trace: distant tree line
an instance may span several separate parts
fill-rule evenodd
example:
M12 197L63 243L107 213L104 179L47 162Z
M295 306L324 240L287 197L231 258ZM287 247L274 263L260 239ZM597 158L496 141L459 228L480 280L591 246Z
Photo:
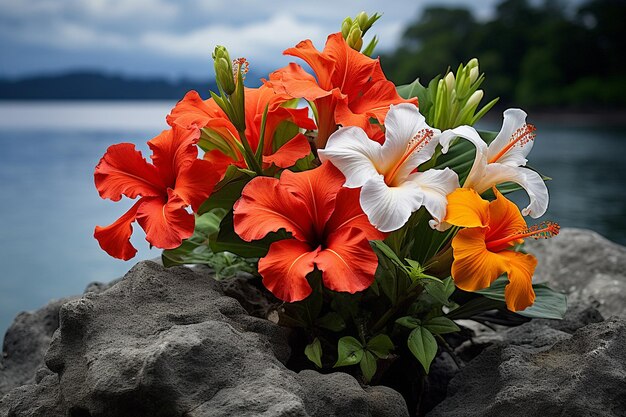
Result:
M405 30L398 49L381 59L386 74L397 84L410 83L418 76L424 84L436 75L445 72L449 65L454 71L458 64L477 56L486 78L484 86L488 99L499 96L503 105L513 104L533 108L568 108L587 109L626 108L626 0L590 0L573 9L561 0L545 0L539 4L532 4L527 0L504 0L498 5L492 18L481 22L466 8L431 7L424 10L423 14Z

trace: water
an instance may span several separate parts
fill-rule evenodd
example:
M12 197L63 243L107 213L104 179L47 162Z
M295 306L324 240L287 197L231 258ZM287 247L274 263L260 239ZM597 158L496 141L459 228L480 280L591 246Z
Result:
M100 199L93 184L94 167L109 145L123 141L135 143L147 155L146 141L167 127L163 119L174 103L166 102L12 103L0 103L0 176L0 262L3 272L0 278L0 331L5 330L18 312L38 308L50 299L81 293L89 282L110 280L124 274L136 261L160 256L159 250L149 250L142 231L136 225L132 243L140 250L133 260L126 262L114 259L101 250L92 235L95 225L109 225L133 204L128 200L116 203ZM626 165L622 159L626 153L626 130L617 128L557 125L537 122L538 137L529 159L531 164L545 174L555 179L547 184L551 194L550 208L544 219L560 222L564 227L583 227L592 229L615 241L626 245L626 188L622 185L626 174Z

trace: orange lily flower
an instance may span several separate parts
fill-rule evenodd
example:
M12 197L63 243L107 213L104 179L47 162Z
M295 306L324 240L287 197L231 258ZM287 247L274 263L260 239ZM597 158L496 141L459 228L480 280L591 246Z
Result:
M382 125L391 104L408 103L417 104L417 99L406 100L398 95L394 84L386 79L378 59L373 59L351 48L339 33L329 35L323 52L317 51L310 40L301 41L296 47L285 50L284 54L301 58L311 67L315 74L315 78L303 70L301 66L294 63L272 73L266 84L279 93L284 93L297 98L304 98L315 105L317 113L318 135L316 141L317 149L325 148L328 137L337 129L337 125L360 127L367 132L368 136L382 142L383 133L379 125L370 124L370 118L375 118Z
M256 152L260 142L262 120L264 111L268 108L266 120L264 144L262 149L264 167L268 167L273 164L281 168L287 168L293 166L297 161L310 153L310 146L308 140L303 134L299 133L281 146L276 148L273 138L279 125L285 121L292 122L301 128L308 129L315 129L316 125L308 116L308 108L302 108L296 109L284 107L284 104L293 98L284 94L276 94L270 87L262 86L258 88L245 88L245 111L246 127L245 134L252 150ZM177 104L167 118L168 124L181 126L185 128L207 128L211 135L219 137L224 144L221 148L207 152L204 158L214 163L217 170L222 174L231 163L241 167L247 167L242 152L242 147L240 138L236 128L213 99L203 100L196 91L192 90Z
M354 293L368 288L373 281L378 262L377 257L370 246L369 240L382 239L386 236L371 225L359 205L359 190L342 188L345 178L331 163L325 163L316 169L297 173L283 171L280 179L268 177L256 177L246 185L239 200L234 204L234 227L238 235L246 241L262 239L269 233L282 229L291 233L292 237L272 243L266 256L259 261L259 272L262 276L264 285L277 297L288 302L300 301L313 292L305 276L316 268L322 271L322 283L331 290Z
M163 132L148 142L152 153L152 164L147 162L133 144L123 143L110 146L96 167L94 176L96 188L102 198L119 201L123 195L131 199L141 197L131 208L114 223L106 227L96 226L94 236L98 241L102 249L112 256L124 260L134 257L137 251L129 241L132 231L132 223L136 220L146 233L146 239L151 245L164 249L176 248L194 232L195 217L184 209L189 205L195 210L208 198L219 178L211 163L197 158L197 143L200 133L198 129L187 130L176 126Z
M528 228L517 206L502 195L498 190L494 188L496 199L491 202L483 200L477 192L471 189L460 188L448 195L447 213L445 221L453 225L463 227L452 240L454 260L452 266L452 276L458 288L467 291L475 291L486 288L501 275L506 272L509 280L505 290L505 297L507 308L512 311L523 310L534 303L535 295L532 285L532 278L537 262L534 256L513 251L514 246L523 242L523 238L547 238L559 234L559 224L549 222Z

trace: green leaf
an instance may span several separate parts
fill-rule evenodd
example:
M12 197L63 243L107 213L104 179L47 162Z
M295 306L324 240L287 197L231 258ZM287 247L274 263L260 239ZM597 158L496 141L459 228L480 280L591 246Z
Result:
M505 308L504 303L484 297L478 297L467 302L446 314L446 317L454 320L465 319L469 319L483 312L492 310Z
M187 264L211 264L214 256L208 245L209 236L217 231L221 220L225 212L222 210L216 210L196 217L194 233L190 238L185 240L178 248L166 250L162 251L162 260L165 267Z
M367 351L365 351L362 358L360 362L359 362L362 373L366 382L370 382L376 372L377 368L377 363L376 365L377 360L375 356L371 353Z
M321 358L322 354L322 349L321 345L320 340L316 337L312 343L306 346L304 352L307 358L312 362L319 368L322 368Z
M394 345L389 336L384 334L380 334L369 340L366 346L366 349L382 359L386 359L389 355L390 351L394 349Z
M348 366L357 364L361 361L363 357L364 351L363 347L359 341L353 337L349 336L346 336L341 338L338 342L338 359L334 367Z
M399 317L395 322L399 325L410 329L415 329L421 325L421 321L413 317L409 316Z
M440 282L430 280L425 283L425 288L427 293L436 301L444 305L448 305L450 296L454 291L455 287L454 283L451 278L447 278Z
M422 325L433 334L442 334L456 332L460 331L460 329L453 321L446 317L440 316L429 319Z
M338 313L334 312L330 312L324 316L317 319L315 323L319 327L327 329L334 332L338 332L344 330L346 326L344 319Z
M398 267L408 273L407 267L400 259L397 255L387 244L382 241L378 240L373 240L375 241L370 241L370 245L374 248L377 253L384 256L391 261Z
M239 168L231 164L227 169L223 178L216 186L212 194L199 208L198 214L203 214L215 208L222 208L227 210L231 209L236 200L240 197L244 186L255 176L254 172Z
M430 365L435 357L438 349L437 343L433 335L425 328L420 326L414 329L410 334L407 341L407 344L410 350L422 365L426 373L428 374Z
M516 313L526 317L533 318L562 319L567 309L567 299L565 295L555 291L544 284L532 284L533 288L535 292L536 296L534 304L522 311L517 311ZM508 283L508 279L504 275L492 283L490 287L476 292L490 299L505 302L505 288Z

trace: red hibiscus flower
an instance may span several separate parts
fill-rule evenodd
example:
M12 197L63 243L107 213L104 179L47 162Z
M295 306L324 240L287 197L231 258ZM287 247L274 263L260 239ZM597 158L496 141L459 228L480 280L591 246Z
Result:
M305 276L316 267L321 270L324 285L331 290L354 293L368 288L373 281L378 262L377 258L370 246L369 240L382 239L386 236L371 225L359 205L359 190L342 188L345 178L331 163L326 163L315 169L298 173L284 171L279 179L267 177L255 177L244 189L241 197L234 205L234 229L243 240L250 241L261 239L269 233L282 229L291 233L292 237L272 243L266 256L259 261L259 272L262 276L264 285L276 296L284 301L293 302L306 298L312 290Z
M386 79L378 59L373 59L351 48L342 37L341 33L329 35L323 52L317 51L310 40L301 41L296 47L285 50L284 54L298 57L304 60L314 71L316 78L305 72L301 66L293 63L271 74L266 84L279 93L287 94L292 97L303 98L314 104L317 112L318 135L316 141L318 149L324 148L328 137L336 130L338 124L345 126L359 126L367 132L370 137L383 140L380 126L370 124L370 118L375 118L382 124L390 105L407 102L417 105L417 99L405 100L398 95L394 84Z
M136 220L146 233L146 239L151 245L164 249L178 248L182 241L192 235L195 224L194 215L187 212L185 208L190 205L195 211L210 194L219 178L210 162L198 159L196 144L200 134L198 129L184 129L177 126L163 132L148 142L152 153L152 164L147 162L133 144L123 143L110 146L95 169L95 184L102 198L119 201L123 195L131 199L141 197L131 208L114 223L106 227L96 226L94 236L104 251L114 257L127 260L133 257L137 251L129 241L132 232L132 222Z
M310 146L306 137L299 132L285 143L275 143L274 138L277 129L282 122L291 122L302 128L315 129L316 125L308 116L308 109L304 108L297 109L285 107L286 102L293 98L285 94L277 94L270 88L263 86L259 88L245 88L245 109L246 129L245 134L252 150L256 152L260 143L261 127L264 110L268 109L262 150L264 167L268 167L274 164L282 169L293 166L297 161L310 153ZM241 167L246 167L242 152L243 147L236 128L213 99L204 100L194 91L190 91L175 107L167 118L168 124L189 127L206 128L213 149L205 154L205 159L212 161L220 173L224 173L229 164L234 164Z

